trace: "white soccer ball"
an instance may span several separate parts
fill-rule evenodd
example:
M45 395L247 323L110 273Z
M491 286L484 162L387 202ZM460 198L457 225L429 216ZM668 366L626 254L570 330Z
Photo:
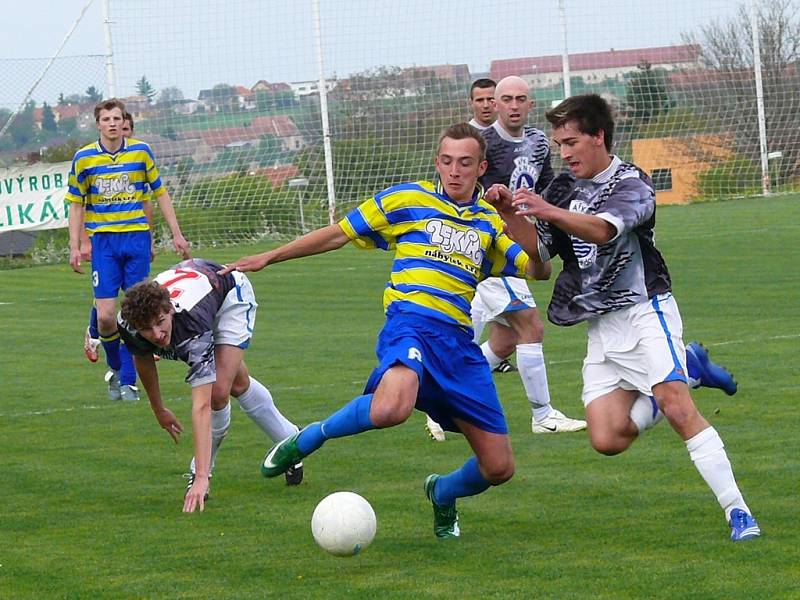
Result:
M353 492L342 491L333 493L321 500L313 512L311 524L313 537L319 546L335 556L351 556L359 553L371 543L375 535L377 525L375 513L367 500Z

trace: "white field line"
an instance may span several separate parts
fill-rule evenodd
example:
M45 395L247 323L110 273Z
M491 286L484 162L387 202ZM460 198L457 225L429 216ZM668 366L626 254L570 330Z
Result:
M54 408L13 413L0 413L0 418L14 418L38 416L46 416L52 414L66 413L87 410L105 410L112 409L127 403L120 401L109 401L105 405L84 405L77 407ZM762 342L772 340L800 338L800 333L786 335L772 336L765 338L755 338L724 341L704 344L708 347L713 347L738 344ZM272 391L290 391L316 389L333 387L333 384L314 384L299 386L275 386ZM547 361L548 365L579 363L583 361L583 357L579 358L553 361ZM167 399L167 403L181 402L189 398L185 397ZM352 385L363 385L363 381L352 381Z

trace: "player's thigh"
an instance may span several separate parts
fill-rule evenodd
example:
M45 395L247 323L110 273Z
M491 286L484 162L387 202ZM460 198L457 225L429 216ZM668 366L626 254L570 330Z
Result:
M535 307L530 307L510 312L504 314L520 343L534 343L541 342L543 337L544 324L538 311Z
M370 410L370 418L373 424L378 427L387 427L404 422L412 413L415 405L419 388L419 377L416 371L402 364L396 364L384 372L374 392Z
M221 403L220 409L226 404L234 382L239 372L243 367L243 362L244 350L236 346L224 344L220 345L216 345L214 350L215 356L216 380L212 385L212 404L217 411L219 409L215 406Z
M514 472L514 458L508 435L488 432L462 419L453 418L457 425L468 441L478 460L481 472L487 480L494 484L498 484L510 479Z
M605 436L615 435L626 430L630 420L630 410L639 393L638 391L618 388L610 392L591 400L585 407L585 414L590 435Z

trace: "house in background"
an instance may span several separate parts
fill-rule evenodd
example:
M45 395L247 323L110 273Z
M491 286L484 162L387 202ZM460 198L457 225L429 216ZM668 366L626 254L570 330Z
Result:
M570 77L582 77L586 84L599 83L607 79L615 79L622 82L627 74L637 71L639 65L643 62L649 63L653 69L663 69L669 71L680 69L697 69L701 67L701 48L697 45L679 45L671 46L583 53L569 54ZM562 80L562 55L548 55L533 57L495 60L491 62L490 77L496 81L510 75L518 75L535 88L544 88L560 84Z
M651 176L656 193L657 204L679 204L687 202L699 193L697 182L698 175L724 161L732 155L731 140L719 135L698 135L685 137L674 137L632 140L633 162Z

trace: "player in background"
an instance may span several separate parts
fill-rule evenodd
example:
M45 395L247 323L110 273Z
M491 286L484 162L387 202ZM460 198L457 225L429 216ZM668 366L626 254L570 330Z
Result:
M279 412L268 389L249 374L243 358L253 334L257 305L252 286L246 276L240 273L217 275L222 265L201 259L189 259L159 274L153 280L141 282L128 289L122 302L118 325L120 333L134 356L136 368L157 421L177 443L184 426L163 404L154 354L169 359L182 361L190 365L186 380L192 388L192 430L195 452L190 464L183 512L203 511L218 450L230 427L231 415L229 396L233 394L242 409L274 442L296 433L299 429ZM304 467L301 463L291 465L286 472L286 484L297 485L302 481Z
M518 369L532 412L531 426L533 433L557 433L578 431L586 428L586 421L568 417L551 405L545 362L542 346L544 326L526 280L510 277L490 277L479 283L470 311L477 343L485 325L491 323L490 337L480 347L493 371L516 351ZM479 123L487 146L486 155L488 166L480 181L486 190L496 183L513 189L528 188L543 191L553 178L549 140L541 130L526 125L529 112L533 106L527 83L519 77L511 76L501 80L495 88L492 101L496 108L497 120L484 127L489 116L484 103L472 101L473 121ZM426 427L433 440L442 441L446 435L433 419L427 418ZM490 97L489 90L481 94Z
M123 344L120 348L120 356L121 366L119 376L120 383L118 396L115 388L110 388L110 398L114 400L137 401L139 397L138 390L135 385L136 376L132 358ZM87 359L94 364L99 358L98 349L101 343L99 336L97 320L97 309L94 302L90 311L89 322L84 337L84 352ZM80 247L82 260L87 261L91 259L91 240L84 226L81 233L81 242ZM132 137L134 133L134 117L127 111L123 112L122 136L127 139ZM153 231L153 217L151 201L147 201L142 204L151 232ZM154 238L151 238L151 263L155 257ZM113 373L109 370L106 374L106 382L110 381Z
M404 423L416 408L431 415L448 430L463 432L474 453L460 468L446 475L429 475L423 489L433 506L435 536L443 538L460 536L456 499L481 493L512 478L515 463L504 416L488 364L473 340L469 303L479 280L490 275L549 278L549 266L529 259L527 252L537 252L534 226L506 206L507 225L516 242L504 233L504 220L486 203L478 178L486 169L484 140L472 126L462 122L445 130L440 138L435 161L438 183L422 181L390 187L355 208L341 222L314 231L272 251L239 259L223 271L256 271L275 263L334 250L351 241L357 246L395 250L390 281L384 291L386 322L378 338L377 354L379 363L360 395L323 421L312 424L269 449L262 465L262 474L272 478L321 447L325 441ZM403 218L413 206L415 221Z
M481 78L476 80L471 84L470 91L470 108L474 117L468 123L480 132L492 125L496 119L495 92L496 84L492 79L486 78Z
M684 441L692 461L724 510L734 542L760 536L759 528L738 487L720 435L697 410L687 386L686 350L682 340L682 324L666 264L654 244L655 195L650 178L637 167L611 154L615 126L609 105L597 94L569 97L545 115L553 128L553 138L571 172L559 175L546 192L546 200L533 190L522 187L513 192L513 204L521 215L538 219L539 252L531 257L538 262L558 254L563 262L548 310L548 318L557 325L567 326L582 322L588 323L588 345L583 367L583 396L591 445L600 453L613 456L626 450L638 436L664 416ZM511 196L510 190L499 190L500 195Z
M98 316L98 332L111 374L108 380L109 397L114 400L123 397L119 374L122 366L120 343L116 323L116 300L120 290L124 290L148 276L152 250L152 236L144 206L150 202L149 191L158 200L160 209L172 232L174 249L185 257L189 257L189 246L179 227L169 194L163 185L150 146L138 140L125 138L122 131L125 107L119 99L109 99L96 104L94 113L100 136L98 140L79 149L74 157L65 198L70 203L69 224L70 264L73 270L82 274L80 240L84 228L91 239L92 282ZM138 400L138 392L126 385L126 392L133 392Z

